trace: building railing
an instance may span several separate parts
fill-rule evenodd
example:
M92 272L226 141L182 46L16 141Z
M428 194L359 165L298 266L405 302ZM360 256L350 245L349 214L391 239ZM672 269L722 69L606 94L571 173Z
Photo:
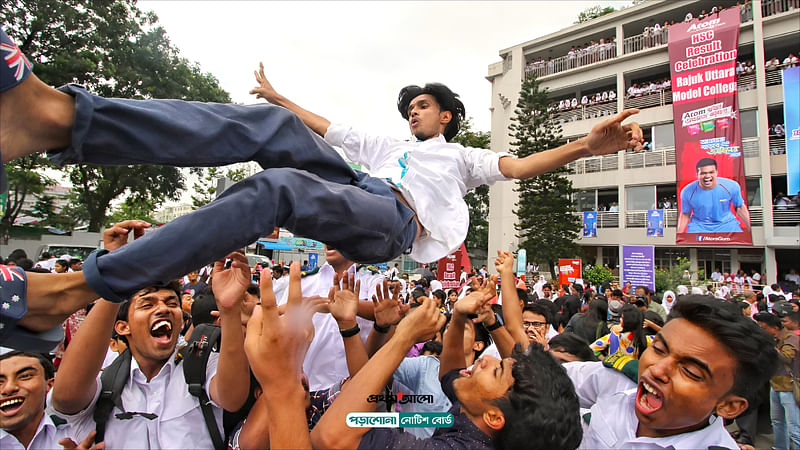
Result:
M623 41L623 48L624 54L632 53L667 44L668 42L668 28L663 28L658 31L654 32L652 30L647 33L644 33L626 38Z
M614 101L605 103L585 106L580 105L574 109L559 112L554 115L554 119L560 123L565 123L573 121L598 118L599 117L613 115L617 113L617 103Z
M770 135L769 138L769 150L771 155L781 155L786 153L786 141L784 136Z
M762 0L761 4L762 6L762 16L765 17L782 13L793 9L800 8L800 2L797 0Z
M633 97L626 97L624 101L624 108L634 108L643 109L645 108L663 106L672 103L672 93L671 89L665 89L645 95Z
M658 150L635 152L631 151L624 154L624 165L625 169L651 167L671 165L675 164L675 147L665 147L665 148Z
M619 220L620 214L616 211L597 211L597 228L619 228ZM583 219L583 212L578 212L574 214L579 217L581 221Z
M647 224L648 210L629 210L625 212L625 228L646 228ZM750 214L751 226L763 226L763 212L761 206L750 206L748 209ZM676 208L665 209L665 227L677 227L677 223L679 214ZM784 210L780 220L786 223L793 219L796 225L800 220L800 210ZM777 225L778 221L777 216L774 216L773 222Z
M618 170L618 158L616 154L611 155L587 157L579 159L568 164L567 167L573 174L580 174L600 172L613 171Z
M537 77L541 77L592 64L616 57L616 43L612 43L598 44L595 48L579 50L573 53L549 60L530 63L525 68L526 77L534 75Z
M745 158L755 157L759 157L759 151L760 149L758 139L756 136L751 138L742 138L742 151Z
M796 207L786 206L780 205L782 206L773 206L773 224L776 226L793 226L800 225L800 210Z

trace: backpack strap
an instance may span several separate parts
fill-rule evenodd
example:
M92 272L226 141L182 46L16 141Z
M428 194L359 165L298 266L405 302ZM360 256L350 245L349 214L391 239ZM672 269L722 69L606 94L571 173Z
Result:
M200 324L194 330L188 344L180 350L176 358L180 358L176 363L183 361L184 367L184 377L190 394L198 398L206 426L216 450L223 450L227 448L217 424L211 402L205 390L206 378L206 370L208 359L214 348L218 349L221 336L221 330L219 326L207 324Z
M111 413L115 406L124 412L125 410L121 398L121 394L126 384L129 377L131 364L131 357L130 350L126 349L123 353L118 356L111 364L104 369L100 378L101 386L101 392L94 409L93 414L93 418L96 424L96 430L95 443L103 442L105 429Z

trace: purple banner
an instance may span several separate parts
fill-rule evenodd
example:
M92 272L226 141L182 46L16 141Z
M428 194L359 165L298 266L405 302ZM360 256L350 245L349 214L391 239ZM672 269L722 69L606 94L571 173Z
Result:
M630 282L633 287L640 286L646 286L651 290L655 290L654 246L623 245L622 268L622 275L623 283Z

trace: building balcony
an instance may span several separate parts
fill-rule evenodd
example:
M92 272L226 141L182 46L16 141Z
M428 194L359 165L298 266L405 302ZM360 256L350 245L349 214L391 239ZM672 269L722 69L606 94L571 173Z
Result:
M800 3L796 0L762 0L761 4L762 6L762 16L766 17L783 13L800 7ZM744 23L744 16L742 20Z
M781 155L786 153L786 141L784 136L770 135L769 138L769 149L771 155Z
M772 206L773 220L774 226L795 226L800 225L800 209L783 206ZM625 228L646 228L647 224L648 210L633 210L625 212ZM763 210L762 206L749 206L748 209L750 214L751 226L763 226ZM678 213L677 209L665 209L665 227L669 227L673 228L677 226ZM598 213L598 219L602 213Z
M582 105L570 110L558 112L553 116L556 121L560 123L565 123L580 120L594 119L600 117L613 115L617 113L617 104L614 100L604 103L584 106Z

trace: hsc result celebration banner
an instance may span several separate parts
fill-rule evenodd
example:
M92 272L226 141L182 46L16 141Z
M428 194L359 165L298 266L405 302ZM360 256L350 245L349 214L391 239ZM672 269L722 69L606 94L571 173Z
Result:
M697 19L671 26L669 34L669 51L672 88L678 198L678 221L676 243L681 244L752 244L743 162L735 70L740 22L740 14L738 8L730 8L701 20Z

